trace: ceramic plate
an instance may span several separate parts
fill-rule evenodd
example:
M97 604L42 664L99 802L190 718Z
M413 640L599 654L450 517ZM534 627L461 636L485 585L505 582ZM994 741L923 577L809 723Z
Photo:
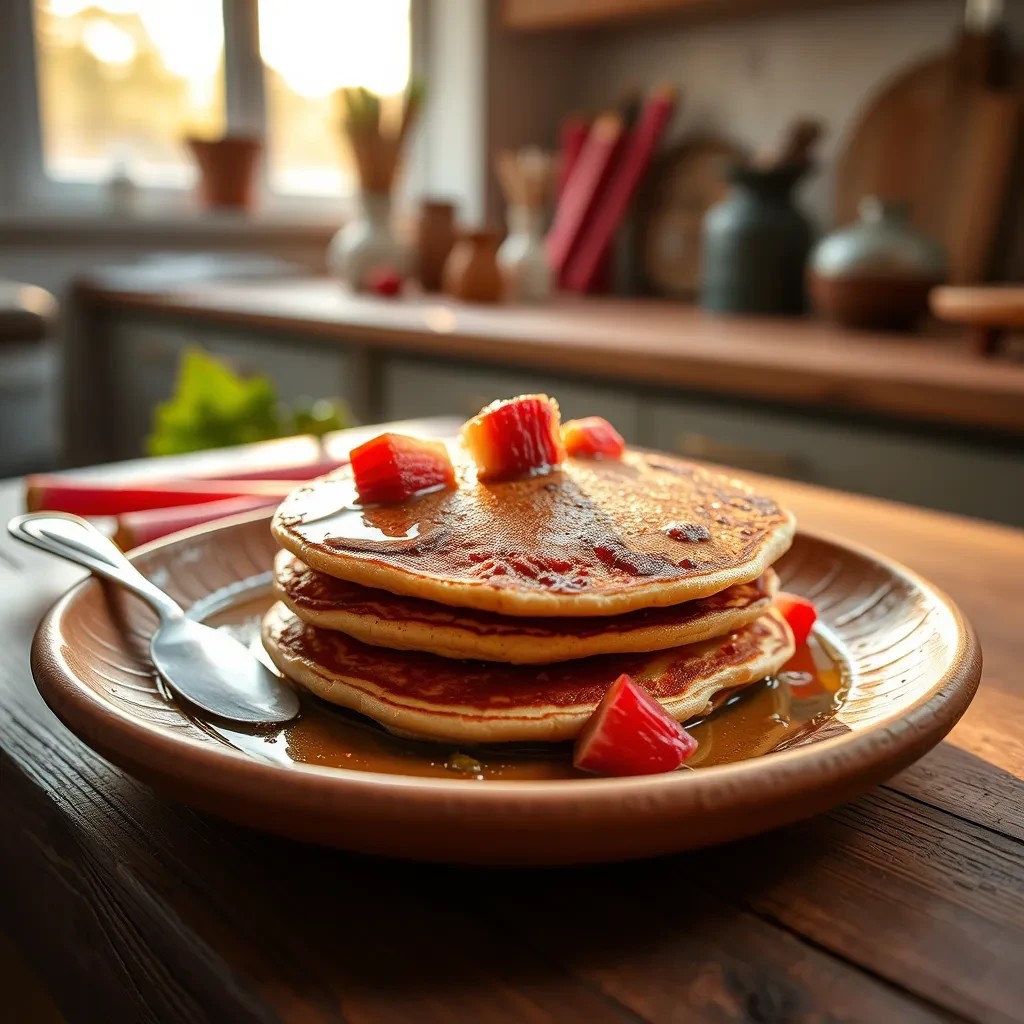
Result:
M368 853L467 863L554 864L648 856L718 843L813 815L854 796L897 772L939 741L965 710L978 685L982 661L974 633L948 598L908 570L873 553L803 532L777 567L785 588L814 599L822 621L816 640L777 679L745 690L694 729L702 742L692 768L667 775L622 779L574 778L567 748L454 750L396 739L356 716L309 698L302 719L284 730L246 731L196 719L166 694L146 655L155 616L137 600L90 578L64 596L42 622L33 647L33 671L43 697L65 724L101 754L166 795L215 815L282 835ZM265 514L183 534L138 550L133 561L195 615L255 643L258 620L269 603L270 568L275 551Z

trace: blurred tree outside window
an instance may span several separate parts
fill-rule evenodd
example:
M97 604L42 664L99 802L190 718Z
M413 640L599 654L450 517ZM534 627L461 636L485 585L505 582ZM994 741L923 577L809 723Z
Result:
M191 162L180 140L186 132L209 135L225 131L223 75L224 43L220 3L202 0L36 0L38 76L44 170L54 181L104 181L120 160L130 162L132 174L140 185L183 186L192 179Z
M259 53L246 54L244 44L225 47L225 22L221 0L34 0L43 169L47 177L58 182L103 182L123 163L140 186L186 187L193 179L192 164L181 140L186 133L212 137L231 131L225 97L225 53L261 63L264 122L268 184L273 193L326 197L352 194L355 180L350 156L340 138L336 92L341 86L362 85L385 96L401 94L410 77L410 0L258 0Z

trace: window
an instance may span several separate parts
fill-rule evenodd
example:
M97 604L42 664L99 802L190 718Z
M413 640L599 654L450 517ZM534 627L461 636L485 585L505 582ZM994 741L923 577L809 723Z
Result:
M66 185L104 182L123 164L139 185L180 189L192 183L193 168L181 140L185 134L258 133L264 137L266 182L271 195L332 197L353 192L354 178L350 157L340 137L335 90L346 85L363 85L386 96L402 92L410 76L410 0L161 0L33 0L41 171L49 182Z
M353 191L354 172L349 154L340 139L335 91L343 86L362 85L386 97L403 92L410 77L410 25L408 0L274 0L259 0L259 34L265 96L268 176L271 190L283 193L330 195Z
M189 162L180 141L183 131L217 135L225 130L223 75L224 43L220 8L208 0L176 0L175 4L151 0L36 0L36 24L39 96L43 165L48 176L58 181L104 181L119 161L129 162L138 184L181 186L188 182Z

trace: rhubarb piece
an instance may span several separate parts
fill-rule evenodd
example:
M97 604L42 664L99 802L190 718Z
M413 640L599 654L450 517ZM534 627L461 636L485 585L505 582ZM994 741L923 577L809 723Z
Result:
M562 426L561 433L562 439L567 455L575 457L610 458L621 458L625 448L625 443L622 437L608 421L601 417L592 416L567 422Z
M175 532L255 509L275 507L279 499L256 496L244 496L192 505L128 512L118 516L114 541L124 551Z
M261 467L254 465L250 468L241 468L227 472L212 473L208 476L196 474L192 479L200 480L235 481L264 480L274 480L303 482L315 479L347 465L347 459L338 459L324 458L302 463Z
M697 741L653 698L627 674L622 674L613 683L577 738L574 749L574 765L583 771L608 776L624 776L650 774L672 771L681 766L697 749Z
M240 480L228 481L206 480L158 481L131 483L96 482L89 479L39 474L26 477L26 510L30 512L44 510L60 511L85 516L109 516L148 509L156 509L218 501L239 496L259 496L268 500L282 500L295 486L294 481L260 480Z
M350 458L357 491L362 502L366 504L382 504L399 503L418 493L439 487L451 487L455 485L455 474L447 449L443 443L415 438L401 434L385 433L353 449Z
M398 296L402 290L403 280L401 275L396 271L390 268L381 267L370 271L367 278L367 283L370 290L380 296L389 298Z
M462 427L462 439L476 462L479 480L502 480L543 472L560 464L564 454L560 434L560 415L557 402L545 395L527 395L492 403Z
M806 643L817 617L816 609L810 601L802 597L786 592L779 592L775 601L776 607L783 616L789 626L795 641L798 646Z

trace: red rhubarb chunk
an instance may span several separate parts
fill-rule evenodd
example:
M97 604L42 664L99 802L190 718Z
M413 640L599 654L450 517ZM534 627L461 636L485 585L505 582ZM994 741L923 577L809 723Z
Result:
M615 680L577 738L574 750L574 765L583 771L608 776L627 776L667 772L679 768L697 749L697 741L653 698L627 674L622 674Z
M622 437L608 421L601 417L593 416L566 422L562 428L562 440L567 454L574 457L607 458L621 458L625 448L625 443Z
M483 480L511 479L544 471L560 464L564 455L560 435L560 416L557 402L545 395L528 395L490 404L462 427L462 437L476 464L479 478Z
M775 605L788 624L798 646L806 643L817 617L816 609L810 601L802 597L786 592L779 592L775 601Z
M429 489L455 486L454 470L446 447L442 442L424 440L393 433L385 433L353 449L349 455L359 499L365 504L380 504L401 502L416 494Z

